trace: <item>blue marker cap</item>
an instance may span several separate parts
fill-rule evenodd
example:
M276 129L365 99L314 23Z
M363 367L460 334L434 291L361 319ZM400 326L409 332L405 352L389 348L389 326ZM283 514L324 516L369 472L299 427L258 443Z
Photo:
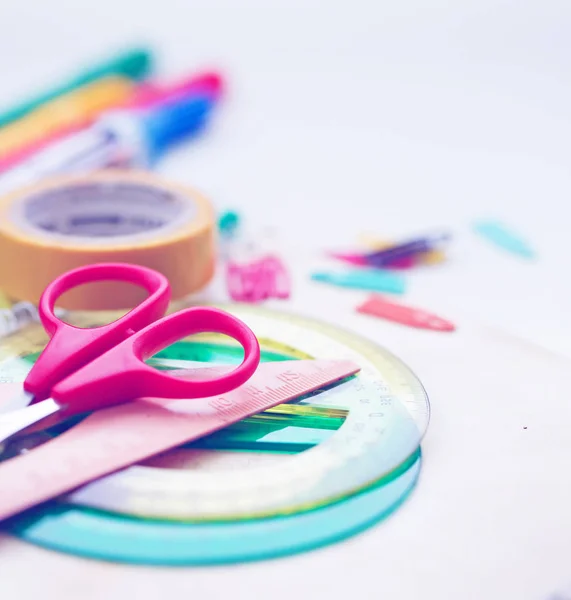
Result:
M200 130L206 122L214 104L213 99L206 96L187 96L176 100L161 104L156 108L146 111L142 114L141 125L147 144L150 161L153 162L172 146Z

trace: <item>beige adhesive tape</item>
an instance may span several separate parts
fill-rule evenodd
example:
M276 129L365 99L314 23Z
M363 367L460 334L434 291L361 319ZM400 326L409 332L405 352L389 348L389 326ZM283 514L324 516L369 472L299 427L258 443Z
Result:
M195 190L164 181L149 172L110 170L87 176L60 177L44 181L0 198L0 288L9 298L37 303L44 289L54 278L68 270L89 264L101 262L124 262L150 267L164 274L170 281L173 300L179 300L203 288L213 277L215 265L215 222L213 209L209 201ZM120 282L99 282L79 287L65 294L58 303L61 308L85 310L109 310L132 308L148 294L138 287Z

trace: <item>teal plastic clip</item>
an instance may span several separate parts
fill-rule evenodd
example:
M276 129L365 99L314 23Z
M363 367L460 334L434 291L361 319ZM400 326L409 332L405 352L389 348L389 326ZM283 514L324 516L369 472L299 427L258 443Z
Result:
M342 287L396 294L404 294L406 287L406 281L403 277L393 273L374 268L370 269L363 268L339 272L316 272L311 275L311 279L315 281L328 283Z
M497 221L479 221L474 224L473 228L475 232L501 248L510 252L526 258L531 259L535 257L535 251L529 246L527 242L510 230L503 224Z

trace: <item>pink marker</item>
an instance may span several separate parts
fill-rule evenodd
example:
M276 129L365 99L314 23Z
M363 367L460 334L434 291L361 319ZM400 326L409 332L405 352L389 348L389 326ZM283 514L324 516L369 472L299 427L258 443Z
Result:
M183 79L168 85L150 84L142 84L136 91L133 97L119 108L145 108L186 95L206 95L210 97L214 100L218 100L221 96L223 92L223 81L222 76L214 72L209 72Z

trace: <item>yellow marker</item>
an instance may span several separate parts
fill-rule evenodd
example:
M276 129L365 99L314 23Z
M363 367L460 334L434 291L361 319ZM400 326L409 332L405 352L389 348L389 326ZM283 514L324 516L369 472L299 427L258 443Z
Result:
M361 234L359 237L359 242L370 249L372 251L382 250L394 245L394 242L382 239L370 234ZM439 250L432 250L429 252L419 255L418 259L419 263L429 265L442 263L446 260L446 256L444 252Z
M110 76L84 86L66 95L60 97L42 106L21 119L14 122L0 129L0 158L5 158L28 145L49 137L88 125L103 111L118 106L126 101L133 95L136 83L131 80L117 76Z

